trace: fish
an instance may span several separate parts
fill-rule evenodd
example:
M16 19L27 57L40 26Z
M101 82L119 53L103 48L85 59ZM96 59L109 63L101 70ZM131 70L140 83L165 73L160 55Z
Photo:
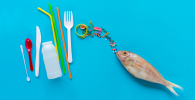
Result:
M173 88L174 87L178 88L182 90L184 89L180 86L170 82L164 79L162 75L148 62L144 59L138 55L132 52L126 51L118 51L116 54L118 58L122 64L126 69L129 73L131 73L134 77L145 80L150 82L155 83L161 84L168 88L174 95L179 96L175 91Z

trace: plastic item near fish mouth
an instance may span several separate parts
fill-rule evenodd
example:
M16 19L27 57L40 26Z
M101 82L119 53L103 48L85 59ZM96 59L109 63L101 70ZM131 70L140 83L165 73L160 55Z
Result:
M109 35L109 32L104 29L101 27L102 28L98 27L94 27L93 23L90 21L88 27L84 24L78 24L75 29L76 34L80 37L78 38L82 38L82 39L86 37L86 35L88 39L88 36L92 36L90 37L96 36L100 38L103 37L101 38L105 38L105 40L109 40L110 44L109 42L109 46L113 49L112 50L115 55L117 51L116 47L117 45L116 46L114 39L113 41ZM82 30L83 31L83 35L81 35L77 33L77 29L80 25L80 29L84 29ZM101 36L102 32L106 33L103 35L105 36ZM85 29L83 28L87 28Z
M85 29L85 25L81 25L80 27L81 29Z
M85 38L87 35L88 29L86 25L84 24L78 24L75 29L75 31L78 37L79 36L81 38ZM79 26L85 26L86 30L84 34L82 35L81 35L77 33L77 29ZM80 27L80 28L81 28L82 27Z

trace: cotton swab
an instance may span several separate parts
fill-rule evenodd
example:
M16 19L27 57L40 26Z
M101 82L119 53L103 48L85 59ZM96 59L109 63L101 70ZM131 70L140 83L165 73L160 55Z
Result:
M60 15L58 7L57 8L58 18L61 32L63 42L65 53L66 60L68 68L70 80L72 78L71 75L71 73L69 65L67 53L65 43L63 32L61 22Z
M20 45L21 51L23 58L24 63L27 76L27 80L29 83L30 80L30 76L29 78L27 70L25 60L23 52L23 47L24 46Z

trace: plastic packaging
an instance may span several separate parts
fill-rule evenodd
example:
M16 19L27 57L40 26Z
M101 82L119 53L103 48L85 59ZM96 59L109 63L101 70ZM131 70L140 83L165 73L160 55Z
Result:
M47 74L48 79L54 79L62 76L62 72L60 68L60 65L58 59L58 55L57 55L55 46L51 43L53 42L51 41L43 43L42 42L43 47L42 48L43 59L44 61Z

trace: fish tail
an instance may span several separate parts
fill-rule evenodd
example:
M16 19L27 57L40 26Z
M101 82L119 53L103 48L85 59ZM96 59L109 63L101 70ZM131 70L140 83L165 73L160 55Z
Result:
M183 88L180 86L175 84L168 81L167 80L168 85L166 86L174 95L179 96L175 91L173 88L174 87L181 89L183 92Z

